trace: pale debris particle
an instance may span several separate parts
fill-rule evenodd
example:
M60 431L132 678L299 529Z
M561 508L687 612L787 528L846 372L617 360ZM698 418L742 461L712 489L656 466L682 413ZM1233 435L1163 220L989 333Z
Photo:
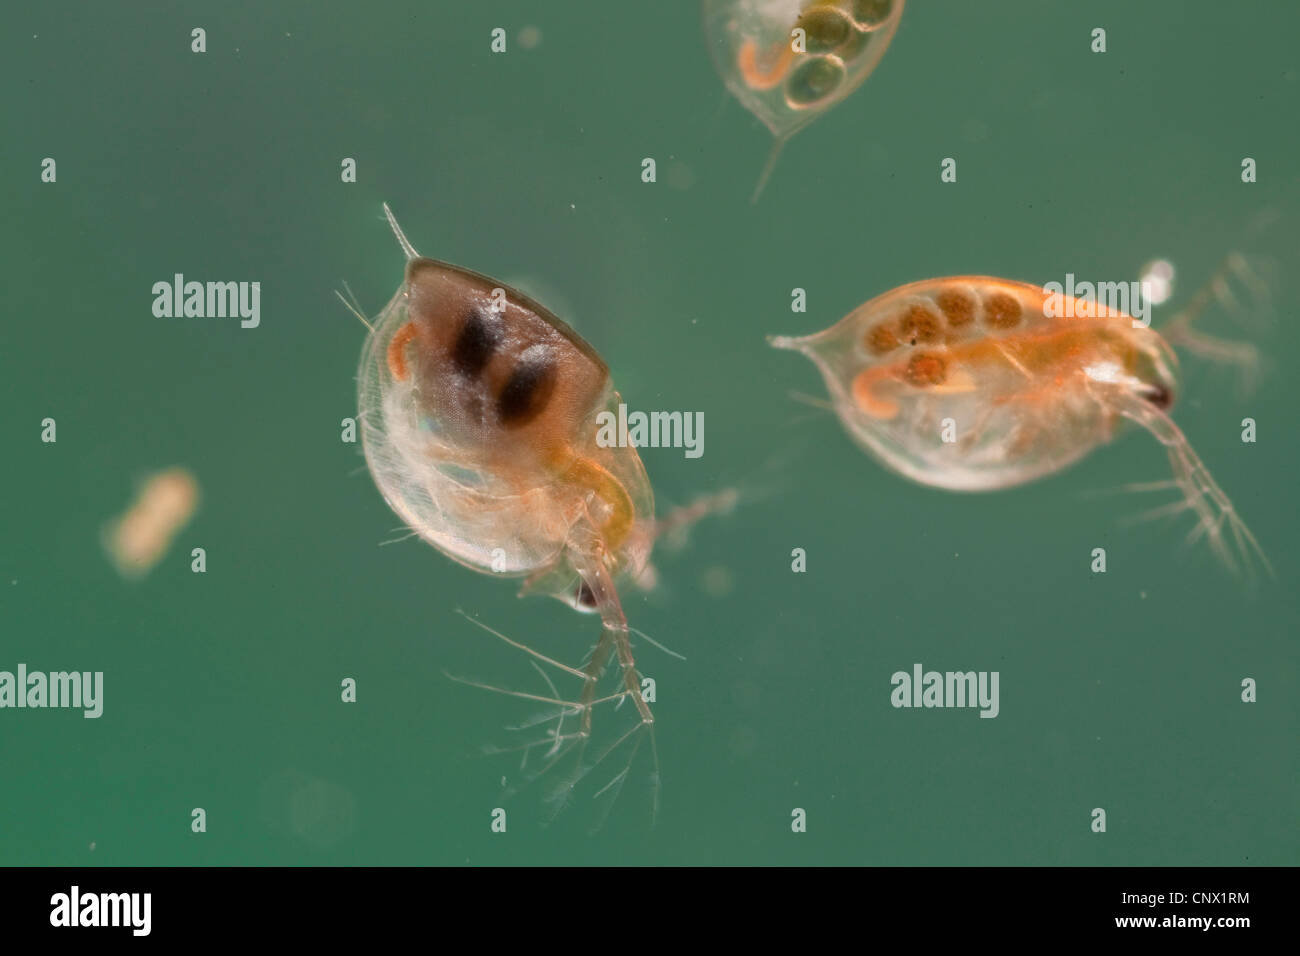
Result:
M174 536L190 519L198 505L199 491L197 481L187 469L176 467L153 474L142 484L135 500L124 514L105 528L104 543L110 559L123 577L138 578L148 573L165 554Z

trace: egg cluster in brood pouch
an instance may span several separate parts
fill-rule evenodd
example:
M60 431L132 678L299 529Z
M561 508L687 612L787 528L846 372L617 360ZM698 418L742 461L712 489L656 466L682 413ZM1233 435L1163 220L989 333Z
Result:
M705 35L716 66L731 93L771 131L775 142L754 193L755 201L764 187L782 147L794 133L840 101L862 84L879 63L897 28L905 0L704 0Z

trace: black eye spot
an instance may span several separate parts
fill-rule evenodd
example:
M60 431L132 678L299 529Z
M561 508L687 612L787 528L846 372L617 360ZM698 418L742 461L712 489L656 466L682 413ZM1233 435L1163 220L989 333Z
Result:
M452 348L451 357L454 367L467 377L477 377L487 365L497 349L502 337L499 318L476 307L470 310Z
M556 367L547 351L538 346L524 353L509 379L497 397L497 410L501 423L508 427L516 427L527 423L537 416L546 406L556 385Z
M1163 385L1153 385L1149 387L1145 397L1147 401L1156 407L1162 410L1166 410L1172 405L1173 399L1173 394L1171 390Z

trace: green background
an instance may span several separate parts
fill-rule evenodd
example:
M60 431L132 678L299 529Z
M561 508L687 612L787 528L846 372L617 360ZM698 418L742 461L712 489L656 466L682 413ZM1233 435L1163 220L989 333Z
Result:
M768 132L723 93L693 3L48 3L9 11L0 47L5 101L1 242L7 318L0 326L3 522L0 532L0 669L104 670L105 713L96 721L72 711L0 710L0 864L836 863L893 864L1294 864L1297 859L1297 537L1293 282L1300 192L1295 5L1272 2L1065 3L914 0L879 68L857 92L791 140L759 205L747 201L769 146ZM400 284L402 258L379 214L388 200L420 252L530 287L602 353L631 408L703 411L706 453L644 452L661 510L730 485L749 493L735 513L700 524L685 550L657 556L661 591L625 595L630 622L688 657L682 663L640 642L639 657L656 681L663 805L651 828L639 765L601 832L589 797L544 829L532 790L510 802L507 834L488 830L511 759L481 753L521 711L516 702L451 683L443 670L537 691L540 681L515 653L455 614L455 608L575 664L597 634L595 620L459 567L416 539L381 548L397 524L339 427L355 411L354 374L365 331L332 295L346 279L372 315ZM1128 434L1066 472L1010 492L959 496L921 488L885 471L850 442L833 416L790 397L824 390L807 361L766 347L765 334L813 332L894 285L939 274L1129 279L1157 255L1177 265L1176 309L1233 249L1256 256L1276 296L1236 328L1220 311L1205 328L1255 340L1270 358L1258 388L1242 398L1231 371L1188 359L1176 419L1259 537L1278 573L1253 589L1182 540L1189 520L1127 526L1121 520L1166 499L1088 493L1168 477L1166 458L1147 434ZM203 508L151 577L125 583L104 559L97 536L145 474L178 463L196 472ZM916 664L1001 672L1001 714L891 708L889 677ZM199 280L261 280L263 322L153 318L151 285L177 272ZM1109 573L1089 573L1089 552L1107 547ZM189 548L207 549L207 574L189 572ZM1092 27L1108 29L1108 53L1089 52ZM340 183L341 158L356 157L360 181ZM1239 702L1242 678L1259 681L1259 703ZM958 183L940 184L939 162L958 159ZM509 53L488 52L495 26L508 30ZM1240 182L1241 157L1258 160L1258 183ZM808 290L808 313L790 313L791 288ZM1108 833L1089 832L1091 808L1107 809ZM358 680L359 702L339 702L342 678ZM189 52L192 27L207 28L207 53ZM808 810L808 833L790 833L793 807ZM56 185L38 181L45 156L58 160ZM807 549L808 572L790 573L792 548ZM645 156L657 158L659 182L639 181ZM1258 443L1239 441L1245 416L1258 420ZM191 808L207 810L207 833L190 832ZM44 417L57 419L57 444L39 441ZM542 31L534 50L517 43L524 26Z

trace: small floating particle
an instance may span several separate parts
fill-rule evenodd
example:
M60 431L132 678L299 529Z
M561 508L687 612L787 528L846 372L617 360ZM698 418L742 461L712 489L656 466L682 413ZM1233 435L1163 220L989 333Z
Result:
M542 38L540 28L530 25L522 28L519 32L517 37L517 41L520 47L524 49L534 49L540 45Z
M147 574L165 554L174 536L190 519L198 505L199 491L197 480L187 469L175 467L151 475L140 488L135 500L124 514L105 528L104 545L110 559L124 578L139 578Z

